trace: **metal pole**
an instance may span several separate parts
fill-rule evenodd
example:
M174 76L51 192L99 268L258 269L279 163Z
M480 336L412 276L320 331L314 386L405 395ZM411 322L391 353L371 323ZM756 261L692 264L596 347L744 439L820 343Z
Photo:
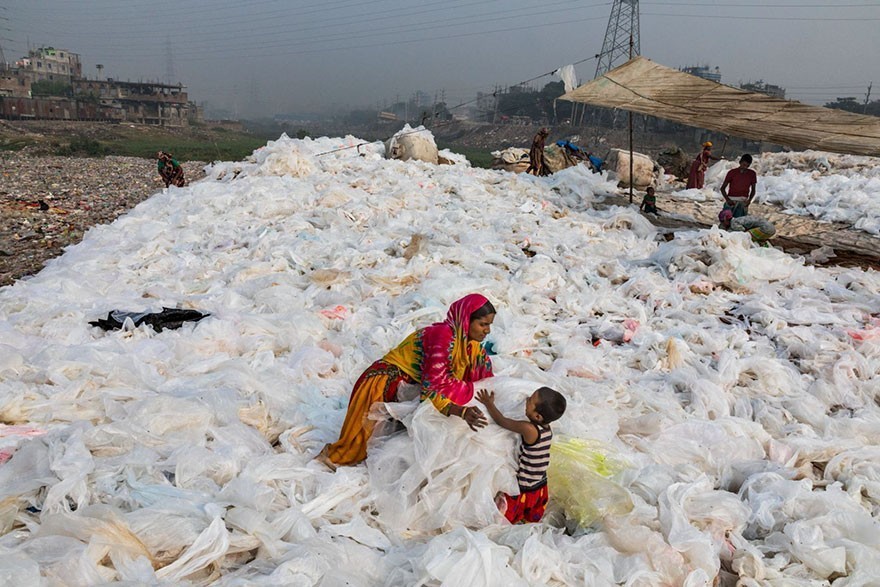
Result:
M629 177L630 181L629 188L629 200L631 205L633 202L633 186L634 180L633 176L634 172L633 153L633 115L631 110L628 111L629 135ZM632 59L633 49L633 35L631 31L630 35L629 48L629 58Z

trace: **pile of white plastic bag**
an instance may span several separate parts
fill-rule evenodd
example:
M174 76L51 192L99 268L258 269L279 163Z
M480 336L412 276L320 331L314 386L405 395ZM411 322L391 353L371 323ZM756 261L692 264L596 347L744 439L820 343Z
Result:
M875 447L880 428L880 275L854 268L816 268L773 248L755 248L745 234L708 230L679 232L667 243L634 208L592 209L591 203L616 186L578 166L544 179L468 167L385 160L380 143L365 145L355 137L294 140L282 136L243 162L214 164L203 181L159 193L110 225L96 227L39 274L0 291L0 577L7 585L671 585L873 585L880 574L880 451ZM626 466L609 481L627 500L627 509L606 507L607 496L583 494L604 509L589 527L579 527L553 502L542 524L510 526L494 507L496 491L515 491L515 436L492 424L478 432L413 400L384 405L385 412L406 424L405 431L376 436L365 464L330 471L312 459L324 444L337 438L353 382L365 368L415 329L443 318L450 302L470 292L484 293L499 309L490 339L496 377L479 385L495 391L502 412L523 418L523 399L539 385L553 386L568 398L568 412L553 426L556 435L595 441ZM111 310L148 311L166 307L196 308L212 316L159 334L145 326L107 333L87 324ZM776 192L797 191L784 172L774 177ZM877 181L872 167L851 174L855 183Z

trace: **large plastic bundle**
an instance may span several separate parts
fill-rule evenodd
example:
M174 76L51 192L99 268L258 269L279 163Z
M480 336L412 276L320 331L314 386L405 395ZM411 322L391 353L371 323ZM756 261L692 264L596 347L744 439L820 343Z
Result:
M620 516L632 510L633 505L627 491L613 480L626 468L626 464L607 446L592 440L575 438L557 437L552 444L548 482L552 490L552 500L562 508L567 518L586 528L597 520L609 515Z
M422 126L413 128L406 124L403 128L385 142L385 156L389 159L397 159L402 161L417 160L437 164L439 152L432 133Z
M633 177L632 184L635 189L643 190L648 187L658 185L661 176L660 169L650 157L641 153L633 152L632 173ZM622 149L611 149L604 159L605 163L605 169L615 173L620 186L630 187L630 151Z

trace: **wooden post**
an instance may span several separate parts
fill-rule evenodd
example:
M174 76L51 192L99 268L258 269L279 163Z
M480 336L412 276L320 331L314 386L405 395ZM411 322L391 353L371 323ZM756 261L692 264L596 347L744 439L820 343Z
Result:
M633 202L634 165L633 158L633 115L631 110L628 111L629 137L629 177L630 181L629 188L629 201L631 205ZM630 33L629 48L629 58L632 59L633 49L634 42L632 32Z

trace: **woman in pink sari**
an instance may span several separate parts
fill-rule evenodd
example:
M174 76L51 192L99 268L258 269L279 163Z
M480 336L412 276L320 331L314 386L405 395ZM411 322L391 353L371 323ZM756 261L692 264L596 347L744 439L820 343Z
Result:
M339 438L336 442L326 445L317 458L331 468L341 465L352 465L363 461L367 455L367 443L375 424L366 417L373 403L396 401L397 390L401 382L421 385L421 400L429 400L443 415L461 417L475 430L486 425L485 415L477 406L465 406L474 396L474 382L492 376L491 362L481 343L489 333L496 313L491 303L481 294L470 294L453 303L450 307L445 321L436 323L412 333L399 345L369 367L355 383Z
M711 153L713 144L707 141L703 144L703 148L700 154L694 160L691 167L687 183L687 189L701 189L704 187L705 175L710 160L720 161L720 158L714 157Z

